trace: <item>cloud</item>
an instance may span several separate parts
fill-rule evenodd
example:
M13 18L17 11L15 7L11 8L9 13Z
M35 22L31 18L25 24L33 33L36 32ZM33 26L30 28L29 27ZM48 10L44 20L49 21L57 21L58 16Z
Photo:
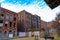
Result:
M45 21L49 21L54 20L54 19L56 15L56 13L55 15L53 11L52 13L52 10L47 6L43 9L42 9L36 5L32 5L30 6L25 9L25 10L33 14L36 14L42 17L40 18Z
M50 21L54 20L55 16L56 18L56 13L57 15L60 11L60 6L59 6L56 8L52 10L46 5L48 4L44 4L45 2L42 3L45 5L42 6L41 2L40 2L36 0L35 1L28 5L26 5L26 1L23 5L21 3L20 5L17 1L16 4L5 2L6 3L2 3L2 7L6 8L7 9L11 10L18 13L19 12L23 10L25 10L33 14L36 14L40 16L42 20L46 21Z
M6 0L0 0L0 3L4 1Z

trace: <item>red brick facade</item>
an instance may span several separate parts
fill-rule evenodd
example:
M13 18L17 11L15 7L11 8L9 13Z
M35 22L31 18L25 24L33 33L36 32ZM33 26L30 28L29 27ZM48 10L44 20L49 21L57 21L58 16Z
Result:
M20 24L21 22L21 25L17 26L21 28L19 30L23 31L27 31L30 30L31 26L31 13L27 12L24 10L18 13Z
M0 8L0 31L3 32L9 33L10 32L18 34L17 33L17 26L18 18L18 14L9 10L2 8Z

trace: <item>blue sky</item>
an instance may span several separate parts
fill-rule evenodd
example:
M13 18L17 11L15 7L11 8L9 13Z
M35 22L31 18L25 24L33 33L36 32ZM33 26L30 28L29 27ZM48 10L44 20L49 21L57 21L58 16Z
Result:
M50 21L54 20L56 16L56 14L60 13L60 5L54 9L52 10L50 9L48 5L43 1L45 0L0 0L1 6L2 7L10 10L18 13L19 12L23 10L25 10L33 14L36 14L40 16L42 20L47 21L47 22Z

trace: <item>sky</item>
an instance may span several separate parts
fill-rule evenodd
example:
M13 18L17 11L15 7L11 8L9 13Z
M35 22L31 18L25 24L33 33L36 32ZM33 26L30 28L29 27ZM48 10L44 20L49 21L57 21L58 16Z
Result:
M56 15L60 13L60 5L57 7L53 9L52 9L48 6L44 0L0 0L1 6L2 7L15 12L17 13L23 10L25 10L30 13L34 15L35 14L41 17L42 20L49 22L55 19Z

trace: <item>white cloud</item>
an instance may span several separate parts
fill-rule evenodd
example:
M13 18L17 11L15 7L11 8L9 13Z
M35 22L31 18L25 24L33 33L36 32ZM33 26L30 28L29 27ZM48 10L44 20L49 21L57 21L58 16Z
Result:
M4 0L0 0L0 2L6 1Z
M19 12L23 10L25 10L33 14L36 14L42 17L40 18L45 21L50 21L55 19L53 18L55 18L57 13L60 12L60 6L52 10L47 6L46 7L42 9L36 4L32 4L28 6L20 5L15 5L7 3L2 3L2 7L3 7L7 9L11 10L15 12Z

